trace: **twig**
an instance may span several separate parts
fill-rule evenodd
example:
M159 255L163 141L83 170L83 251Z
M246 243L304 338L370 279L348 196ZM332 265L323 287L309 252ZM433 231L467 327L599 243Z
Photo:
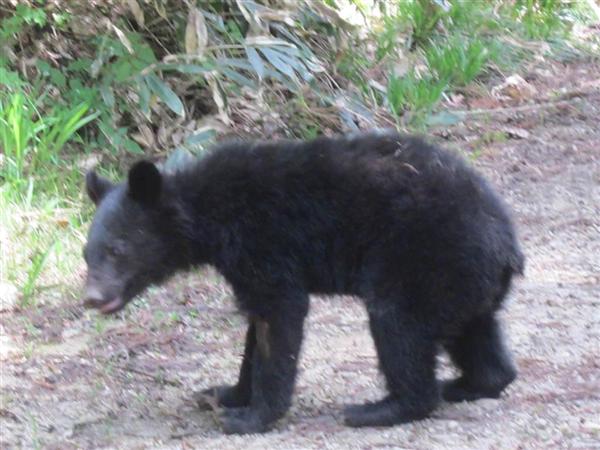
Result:
M452 114L466 116L464 117L491 114L500 114L520 112L539 110L569 105L579 101L581 97L594 94L591 92L579 92L576 97L565 100L561 100L535 104L501 108L465 110L461 110L451 111Z
M184 387L183 383L177 380L173 380L165 377L158 373L151 373L131 366L129 367L117 367L121 370L136 373L145 376L154 380L155 381L159 381L163 384L166 384L177 387Z

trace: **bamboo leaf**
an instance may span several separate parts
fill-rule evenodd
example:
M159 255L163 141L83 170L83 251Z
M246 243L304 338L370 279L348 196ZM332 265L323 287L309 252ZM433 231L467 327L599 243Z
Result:
M260 48L260 50L264 55L269 62L271 64L280 72L286 75L290 78L294 80L296 79L295 74L293 68L284 61L281 56L281 53L269 48Z
M211 127L203 127L198 129L190 136L185 140L185 145L195 146L199 145L213 138L216 134L216 130Z
M274 38L271 36L260 35L258 36L252 36L246 37L245 42L247 45L256 46L282 46L294 48L296 47L294 45L282 39Z
M127 0L127 3L136 21L140 27L144 27L145 23L144 14L139 4L136 0Z
M165 83L155 75L151 74L146 77L146 80L151 91L155 93L170 109L181 117L185 117L185 112L183 104L175 92Z
M198 8L192 7L188 14L187 23L185 31L185 46L187 54L203 55L208 42L208 32L204 16Z
M120 41L130 54L134 53L133 47L131 43L123 31L118 28L118 27L111 23L111 26Z
M149 120L151 116L150 113L150 91L144 78L139 76L136 80L138 86L139 102L140 109L144 116Z
M245 47L248 59L254 70L257 74L260 80L264 79L265 71L265 67L263 62L260 56L256 50L250 46Z
M256 83L249 78L231 69L223 68L222 73L231 80L235 82L240 85L246 86L252 88L256 88Z
M252 66L247 60L239 58L220 58L216 60L217 66L227 66L245 70L252 70Z

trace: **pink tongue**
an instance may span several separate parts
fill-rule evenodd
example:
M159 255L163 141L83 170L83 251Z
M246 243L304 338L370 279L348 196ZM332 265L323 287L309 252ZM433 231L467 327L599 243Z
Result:
M123 305L121 298L117 297L115 299L105 304L100 307L100 311L105 314L108 314L113 312L121 308Z

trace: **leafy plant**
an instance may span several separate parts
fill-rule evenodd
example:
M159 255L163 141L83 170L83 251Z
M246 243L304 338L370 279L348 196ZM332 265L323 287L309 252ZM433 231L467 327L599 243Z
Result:
M1 20L0 23L0 41L5 42L11 40L27 26L29 25L41 27L45 25L47 21L46 13L43 9L31 7L23 4L17 4L15 8L14 14Z
M435 74L437 78L453 86L465 86L475 79L482 71L492 55L484 42L477 38L471 39L460 36L452 39L443 45L432 45L427 48L425 52L426 59L431 72Z
M32 105L27 105L25 96L22 92L18 92L10 96L0 96L0 139L4 153L4 161L3 159L0 175L7 181L16 182L23 178L27 154L32 148L31 142L34 138L37 132L37 127L33 118Z
M54 247L54 243L42 251L36 251L31 258L31 265L27 273L27 277L21 292L21 302L22 306L29 306L37 287L37 282L51 252Z
M390 76L387 87L387 99L391 112L397 117L401 117L405 112L411 113L411 121L417 121L424 119L432 110L435 105L440 99L447 85L445 81L441 80L437 80L430 76L426 76L421 78L416 75L414 71L411 71L403 77Z
M4 158L0 172L0 176L19 191L27 185L26 179L28 174L32 174L40 167L50 162L58 164L57 158L63 148L69 141L74 139L78 130L96 118L99 113L87 114L90 105L82 104L71 107L58 105L45 112L39 111L35 103L25 91L18 90L0 96L0 142L4 151Z
M516 16L522 24L528 37L538 39L546 39L556 32L560 32L565 30L564 14L568 7L567 3L560 0L516 0L514 7L514 11Z
M410 47L423 45L428 43L432 36L439 21L448 15L448 10L444 2L433 0L403 0L398 2L397 16L399 20L403 20L410 24L412 29L412 43Z

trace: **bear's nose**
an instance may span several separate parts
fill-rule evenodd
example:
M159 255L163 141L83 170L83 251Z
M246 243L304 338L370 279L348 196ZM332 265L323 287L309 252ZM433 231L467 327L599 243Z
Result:
M85 291L84 298L84 304L88 306L92 306L92 307L100 305L105 301L104 297L102 293L97 286L91 285L92 286L87 286Z

